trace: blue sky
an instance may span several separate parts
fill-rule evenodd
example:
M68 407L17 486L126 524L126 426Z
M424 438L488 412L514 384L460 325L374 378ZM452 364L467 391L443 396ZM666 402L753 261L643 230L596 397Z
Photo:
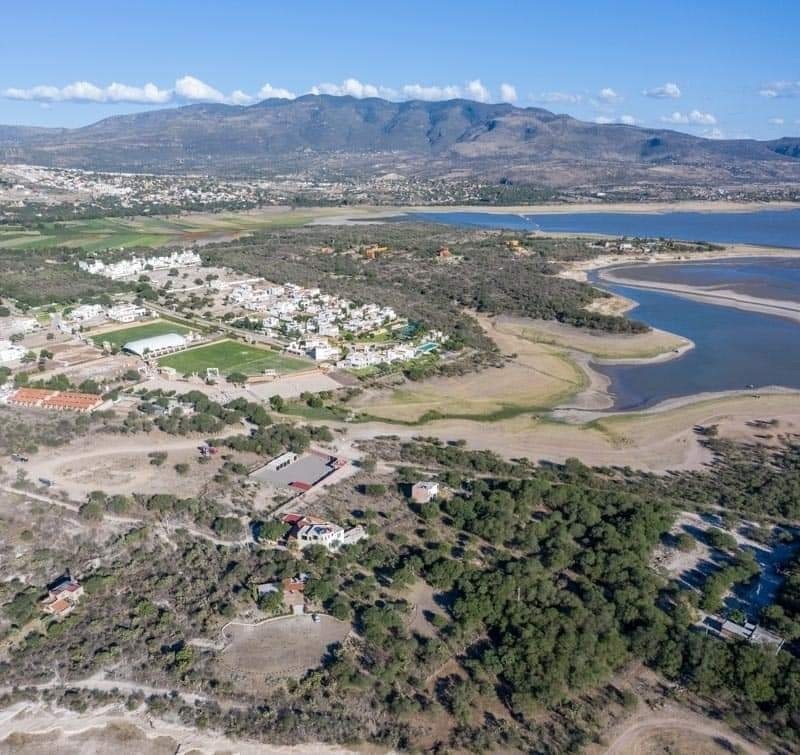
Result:
M0 51L0 123L57 126L80 126L111 115L200 101L219 101L246 104L267 95L290 96L315 91L385 96L391 99L464 97L542 107L588 120L629 122L654 127L670 127L706 136L771 138L800 133L800 3L775 0L762 4L737 0L668 3L581 1L557 3L513 2L330 2L191 2L138 0L119 10L110 2L49 0L11 4L3 11L4 36Z

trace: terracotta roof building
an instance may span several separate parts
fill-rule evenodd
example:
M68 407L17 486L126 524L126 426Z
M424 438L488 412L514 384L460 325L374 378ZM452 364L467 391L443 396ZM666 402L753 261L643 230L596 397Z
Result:
M19 388L9 396L8 402L13 405L29 407L37 407L56 410L68 410L80 412L89 412L101 405L104 400L99 396L94 394L68 391L62 391L40 388Z

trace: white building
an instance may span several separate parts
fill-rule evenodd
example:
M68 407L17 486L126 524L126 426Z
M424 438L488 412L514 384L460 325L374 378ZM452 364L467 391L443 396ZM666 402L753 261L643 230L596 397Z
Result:
M144 318L149 315L149 310L131 303L127 303L114 306L108 309L107 316L112 320L124 323L130 323Z
M265 469L272 471L276 471L284 468L297 461L298 457L298 454L291 452L286 452L276 457L266 464Z
M26 354L28 350L20 345L10 343L9 341L0 341L0 364L4 364L21 360Z
M122 348L123 351L134 354L143 358L155 358L187 348L188 343L187 338L176 333L168 333L160 335L136 340L124 344Z
M91 274L99 275L113 279L117 279L140 274L149 269L155 270L176 268L199 265L202 261L198 253L191 251L176 251L169 255L155 256L143 258L137 257L108 264L100 260L86 261L78 261L79 268Z
M340 354L340 350L338 348L325 344L318 344L311 347L307 352L309 356L318 362L322 362L333 361L339 358Z
M309 524L302 527L297 534L297 540L300 547L305 547L311 545L322 545L330 550L336 550L344 541L344 536L345 532L343 528L337 525L330 523L322 523L320 524Z
M35 330L39 327L39 323L35 318L21 317L16 317L5 320L0 320L0 325L3 331L9 335L27 334Z
M67 320L74 323L80 323L89 321L103 316L104 312L104 306L97 304L85 304L77 307L66 315Z
M411 493L412 500L418 503L428 503L439 494L439 483L434 481L419 481L412 486Z

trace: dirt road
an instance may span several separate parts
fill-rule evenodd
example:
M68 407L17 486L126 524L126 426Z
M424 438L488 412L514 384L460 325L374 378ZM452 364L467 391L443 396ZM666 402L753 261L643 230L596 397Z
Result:
M616 733L613 742L603 751L605 755L643 755L662 751L653 741L657 737L667 737L672 740L677 740L677 748L672 744L669 751L687 755L698 753L724 753L733 751L730 745L740 747L741 751L750 755L767 755L768 751L746 740L732 731L725 723L698 716L688 711L676 709L659 713L637 716L625 722L624 727Z

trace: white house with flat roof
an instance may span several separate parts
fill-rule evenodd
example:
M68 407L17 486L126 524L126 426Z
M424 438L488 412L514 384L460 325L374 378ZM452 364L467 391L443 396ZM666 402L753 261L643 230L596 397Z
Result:
M337 525L330 523L315 523L303 526L297 533L297 542L301 548L311 545L322 545L330 550L336 550L344 541L345 532L343 528Z
M143 307L130 303L114 305L108 309L107 314L108 318L114 321L125 323L135 322L148 316L149 311Z

